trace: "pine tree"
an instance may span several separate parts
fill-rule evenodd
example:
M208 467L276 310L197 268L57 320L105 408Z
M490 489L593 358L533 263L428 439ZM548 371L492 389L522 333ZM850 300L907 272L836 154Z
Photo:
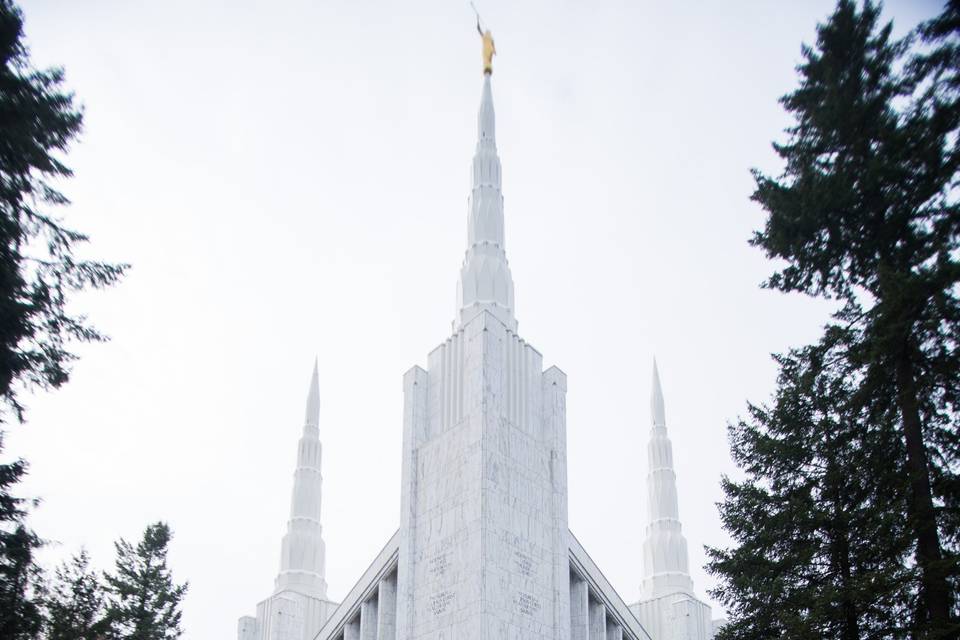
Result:
M36 600L37 592L41 586L40 571L33 558L42 541L24 524L25 506L24 501L10 494L10 487L19 482L26 469L26 465L21 459L11 463L0 465L0 638L12 640L26 640L37 638L42 626L42 615Z
M88 238L64 226L49 210L69 202L51 183L72 175L61 157L81 130L83 117L71 93L65 91L63 69L34 70L23 40L23 15L12 0L0 0L0 424L23 419L23 407L18 400L18 391L31 388L59 388L68 378L69 365L75 356L66 348L71 340L96 341L104 339L83 317L69 314L66 307L70 294L84 289L106 287L118 281L126 266L76 259L74 248ZM0 639L33 638L39 629L39 608L35 600L38 570L33 555L42 542L24 523L24 502L10 492L26 471L26 462L0 463Z
M77 244L87 241L87 237L66 227L45 209L68 204L69 200L52 186L51 181L73 175L60 157L82 129L83 112L74 104L74 96L63 89L63 69L36 70L31 67L27 49L23 44L23 16L12 0L0 0L0 399L20 417L23 409L17 398L18 387L57 388L67 380L73 354L66 349L69 340L96 341L105 339L81 317L69 314L66 307L69 294L85 289L109 286L118 280L126 266L77 259L73 253Z
M908 63L909 40L893 42L890 24L879 25L879 7L865 0L860 10L852 0L841 0L829 20L818 27L816 48L804 47L799 87L781 100L795 120L786 143L773 145L787 166L782 176L772 178L755 171L757 188L752 198L769 213L765 227L751 242L787 265L768 280L767 287L842 300L843 308L835 317L853 330L854 340L845 357L863 373L857 401L873 416L894 417L903 445L898 463L910 485L902 516L910 525L918 579L916 617L923 636L955 637L958 632L955 603L958 562L955 530L948 531L957 501L943 493L957 484L960 449L958 438L958 390L960 386L960 214L955 186L959 161L948 113L933 97L948 90L949 75L919 77L899 69Z
M920 107L936 113L938 126L949 131L955 131L960 124L960 1L950 0L940 15L917 28L919 39L930 48L914 53L908 66L909 77L921 90ZM958 153L957 141L953 139L951 153Z
M122 539L115 544L117 556L114 573L105 575L108 587L107 620L109 628L108 637L112 640L173 640L181 636L180 622L181 618L180 603L187 590L187 584L178 585L174 583L171 572L167 565L168 545L171 539L171 531L165 523L159 522L147 527L141 541L135 546Z
M82 551L56 569L54 582L50 585L44 599L46 623L45 640L99 640L105 631L104 608L104 589L97 573L89 568L89 556L85 550Z
M723 640L834 638L844 640L876 637L909 638L913 591L906 562L911 552L910 531L899 514L908 495L898 461L903 449L894 421L872 415L855 400L858 372L851 370L844 353L847 332L833 326L821 344L776 357L780 367L776 397L771 407L750 405L750 418L729 427L733 458L747 476L741 482L723 479L725 498L719 507L723 524L738 545L730 549L709 549L708 569L720 579L713 593L729 610L730 619L717 638Z

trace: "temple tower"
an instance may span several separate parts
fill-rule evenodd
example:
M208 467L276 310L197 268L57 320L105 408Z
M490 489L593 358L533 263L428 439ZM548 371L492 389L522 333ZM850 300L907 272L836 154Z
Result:
M665 406L657 364L654 360L652 378L651 403L651 422L647 450L648 467L647 484L647 513L645 533L642 549L641 601L631 607L644 627L655 640L709 640L713 635L710 606L696 598L690 573L687 543L680 523L672 445L666 429Z
M566 375L554 366L544 371L542 355L517 334L513 280L506 255L501 169L496 143L490 62L495 52L491 33L477 28L483 38L484 72L467 210L466 250L460 272L452 334L428 355L426 370L415 366L404 375L404 397L400 526L317 635L318 640L652 640L567 527Z
M458 305L453 335L428 356L428 370L415 367L405 374L401 514L397 574L396 639L475 640L501 638L548 640L570 637L570 608L566 482L565 375L555 367L543 372L541 354L516 334L512 278L505 254L501 169L497 149L490 73L484 75L468 210L467 248L458 286Z
M299 442L288 526L282 542L281 567L275 582L276 592L293 591L321 600L326 599L325 562L325 550L320 519L322 479L321 468L321 456L322 446L319 439L319 388L317 363L315 363L308 394L303 432Z
M321 470L321 444L319 438L319 391L318 368L315 362L307 397L304 425L298 445L289 519L281 547L280 570L276 579L274 594L257 604L257 617L240 617L238 628L238 640L311 640L337 604L327 600L325 574L325 550L320 519L322 479Z
M651 427L647 451L648 466L647 487L647 522L643 550L641 598L650 599L678 592L693 595L693 584L689 572L687 542L683 535L679 514L675 472L673 466L672 444L667 434L664 402L657 365L654 360L651 399Z

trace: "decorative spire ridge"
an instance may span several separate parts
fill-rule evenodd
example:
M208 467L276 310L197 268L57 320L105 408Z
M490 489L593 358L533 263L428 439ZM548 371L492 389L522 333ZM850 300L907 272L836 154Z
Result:
M478 115L478 140L472 166L472 188L468 203L468 238L467 249L458 284L458 312L454 328L458 329L484 310L489 311L512 331L516 331L517 322L514 316L514 290L512 278L505 252L503 201L501 190L501 167L495 140L495 119L490 74L484 76L480 109Z
M666 430L664 402L658 369L654 359L651 401L651 420L652 424L648 446L648 475L647 479L648 501L647 523L643 548L641 597L645 600L680 592L693 595L693 584L689 573L687 544L682 532L679 516L675 473L673 468L672 445Z
M325 565L325 547L320 520L322 479L321 470L322 447L318 436L319 400L318 366L315 362L307 399L305 422L302 435L298 444L297 460L292 493L290 517L282 543L280 572L275 582L276 592L289 591L320 599L326 599Z

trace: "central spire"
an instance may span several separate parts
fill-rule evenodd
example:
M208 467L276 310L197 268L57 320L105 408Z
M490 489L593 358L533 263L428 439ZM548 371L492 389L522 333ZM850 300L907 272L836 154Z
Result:
M472 166L472 188L468 203L468 236L467 249L458 284L458 312L454 328L458 329L482 311L489 311L512 331L516 332L517 322L514 316L514 291L512 278L505 252L503 201L501 190L501 167L495 140L495 121L490 74L485 74L478 120L478 140Z

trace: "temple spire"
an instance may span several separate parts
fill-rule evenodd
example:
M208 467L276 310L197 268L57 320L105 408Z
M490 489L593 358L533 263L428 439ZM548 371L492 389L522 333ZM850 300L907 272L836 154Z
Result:
M315 361L306 404L305 426L311 426L318 427L319 423L319 388L318 361L315 357Z
M641 588L643 600L652 599L678 592L693 595L693 584L689 573L687 544L682 532L679 515L675 472L673 468L672 445L666 430L664 402L658 368L654 360L651 395L651 427L648 445L648 475L647 479L648 499L647 523L643 545L643 576Z
M653 426L665 427L665 415L664 402L659 374L656 361L654 357L653 364L651 400L651 419Z
M277 593L289 591L306 595L319 599L326 599L325 564L325 548L320 520L322 479L321 470L321 458L322 448L319 439L319 395L318 366L316 360L306 401L306 413L302 435L298 443L297 464L294 476L290 516L286 533L282 541L281 566L275 585Z
M505 252L503 201L501 190L501 167L495 140L495 118L490 75L485 73L478 119L478 139L472 165L472 187L468 202L468 235L467 248L458 283L458 310L455 325L456 330L485 309L500 320L512 331L516 331L517 322L514 316L514 291L512 277Z

